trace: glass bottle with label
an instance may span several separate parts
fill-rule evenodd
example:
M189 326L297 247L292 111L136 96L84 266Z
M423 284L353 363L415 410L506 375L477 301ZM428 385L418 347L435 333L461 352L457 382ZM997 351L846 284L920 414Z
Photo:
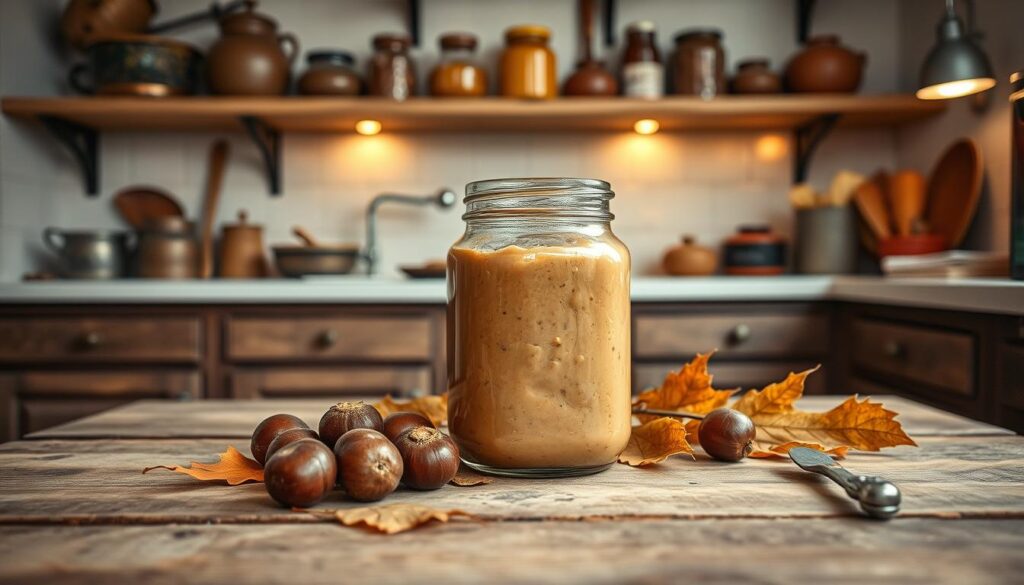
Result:
M664 69L656 43L654 22L646 21L640 21L629 24L626 32L627 42L622 61L623 94L628 97L658 98L664 95Z

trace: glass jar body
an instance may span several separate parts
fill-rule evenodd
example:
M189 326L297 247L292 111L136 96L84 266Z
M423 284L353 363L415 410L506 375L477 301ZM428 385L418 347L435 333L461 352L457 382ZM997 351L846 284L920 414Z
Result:
M367 81L369 95L385 97L401 101L415 95L416 81L415 65L407 50L407 46L396 43L391 46L385 46L381 43L375 46L375 50L369 61L369 67Z
M716 31L698 31L677 35L676 40L676 48L674 74L674 86L676 94L699 96L704 99L710 99L718 95L726 93L725 70L725 57L720 34Z
M558 95L556 58L554 52L547 46L547 39L536 37L526 37L508 40L500 60L500 94L507 97L533 99L553 99Z
M431 95L438 97L479 97L486 95L487 85L486 71L476 62L474 51L467 49L443 49L440 61L433 71L431 77Z
M600 471L614 462L629 440L631 426L629 252L610 230L610 213L603 217L568 216L572 211L570 187L532 184L526 190L500 195L478 208L471 203L474 195L467 194L467 229L462 239L453 245L448 256L449 430L468 466L490 473L530 477L580 475ZM539 207L554 201L555 207Z

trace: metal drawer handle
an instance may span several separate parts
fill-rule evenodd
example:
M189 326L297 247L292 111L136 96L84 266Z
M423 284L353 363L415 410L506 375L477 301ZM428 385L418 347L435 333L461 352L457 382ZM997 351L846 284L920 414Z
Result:
M335 345L338 340L338 335L336 331L332 329L327 329L320 333L317 338L317 345L321 348L329 348Z
M92 331L85 333L79 337L78 342L79 346L86 349L92 349L97 347L102 343L102 338L98 332Z
M894 340L888 340L883 345L883 352L888 357L896 359L905 357L907 352L904 344Z
M729 343L733 345L738 345L745 342L750 339L752 332L749 325L741 323L735 326L729 333L728 338Z

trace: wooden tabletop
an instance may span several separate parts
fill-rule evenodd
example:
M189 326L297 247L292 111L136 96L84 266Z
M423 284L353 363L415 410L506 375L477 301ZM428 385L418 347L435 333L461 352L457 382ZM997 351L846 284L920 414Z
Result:
M414 502L442 509L457 508L478 516L476 520L454 522L388 537L349 528L275 506L260 483L233 487L199 482L172 472L139 473L146 466L213 460L229 443L247 453L249 432L261 418L276 412L291 412L314 424L327 405L323 401L167 402L143 401L32 435L27 440L0 445L0 582L111 582L206 583L245 582L500 583L741 582L753 583L888 582L971 583L1016 582L1024 568L1024 437L895 397L876 397L900 414L905 428L921 447L852 454L843 464L854 471L886 477L900 486L904 499L902 515L888 523L865 519L838 487L783 460L729 464L679 457L647 470L618 465L593 477L552 480L495 479L491 484L469 488L446 487L436 492L397 491L386 502ZM799 406L815 410L839 403L839 397L807 397ZM334 509L355 506L335 494L317 507Z

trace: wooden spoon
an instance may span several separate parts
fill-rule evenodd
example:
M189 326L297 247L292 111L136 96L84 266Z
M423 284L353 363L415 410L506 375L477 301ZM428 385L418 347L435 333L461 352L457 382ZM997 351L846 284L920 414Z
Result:
M925 205L926 190L924 177L918 172L913 170L900 170L891 175L889 181L889 201L893 219L898 235L907 236L912 234L915 221L923 216Z
M205 196L203 204L202 226L200 236L200 247L201 251L199 277L206 279L211 278L213 273L213 225L222 184L223 176L229 151L229 144L224 140L218 140L213 145L210 152Z
M924 217L933 232L944 237L949 247L954 248L962 242L974 217L981 193L983 164L980 150L974 142L968 139L958 141L948 148L932 171L928 180L927 193L927 205Z
M154 187L142 186L135 186L123 189L116 194L113 199L114 205L123 219L135 229L141 229L151 219L166 217L183 217L184 213L180 204L166 191Z
M870 179L861 183L855 190L853 196L854 204L876 240L886 239L892 235L889 213L886 201L886 196L883 189L888 180L885 172L879 171Z
M302 227L298 226L294 226L292 229L292 233L308 247L318 247L318 241L311 233Z

